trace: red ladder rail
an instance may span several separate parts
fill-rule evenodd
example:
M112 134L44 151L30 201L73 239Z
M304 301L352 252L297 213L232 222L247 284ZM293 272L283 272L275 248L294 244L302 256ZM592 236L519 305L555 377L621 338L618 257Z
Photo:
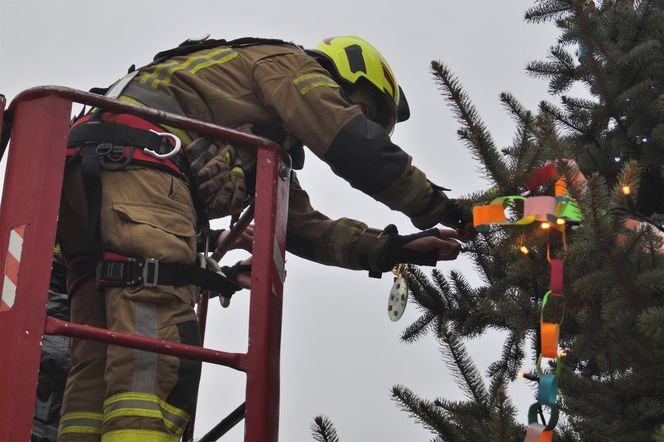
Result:
M279 373L285 242L290 166L289 159L274 142L211 124L73 89L55 86L44 86L27 90L17 95L3 116L12 120L11 139L0 214L0 270L5 278L1 293L0 324L0 441L24 441L30 438L42 337L44 333L57 333L217 363L244 371L247 375L246 396L245 441L270 441L278 438ZM98 107L110 112L134 114L156 123L163 123L216 138L252 145L258 147L254 238L249 317L249 345L246 353L228 353L69 323L45 316L52 251L54 241L72 102Z

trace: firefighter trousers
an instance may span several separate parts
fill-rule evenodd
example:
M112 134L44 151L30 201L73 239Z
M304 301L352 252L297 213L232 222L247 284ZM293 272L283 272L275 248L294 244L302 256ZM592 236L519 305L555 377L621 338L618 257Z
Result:
M149 442L178 442L195 406L201 362L73 338L71 344L72 367L68 377L62 409L58 437L58 441ZM149 168L133 168L120 171L101 170L102 193L100 217L101 242L104 249L125 255L159 259L163 262L195 262L195 230L196 216L189 189L184 180L158 170ZM94 278L89 278L71 294L71 320L75 322L177 342L200 345L200 337L194 307L197 288L190 286L123 287L97 291ZM87 205L79 164L71 164L66 169L58 227L58 233L64 255L68 259L91 252L87 233Z

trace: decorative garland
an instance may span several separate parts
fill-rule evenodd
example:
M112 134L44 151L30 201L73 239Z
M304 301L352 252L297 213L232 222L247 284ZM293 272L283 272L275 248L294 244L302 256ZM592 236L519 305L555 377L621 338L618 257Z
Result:
M558 389L558 381L562 367L561 354L558 347L560 327L564 318L565 303L563 291L563 260L551 258L550 241L548 241L547 258L550 268L550 279L549 290L545 294L541 303L540 326L540 353L537 359L535 375L519 374L528 379L538 382L538 390L537 401L528 408L528 427L524 442L546 442L552 440L554 429L558 422L559 412L557 403ZM474 227L480 231L486 231L490 225L525 225L541 221L541 227L549 232L552 225L563 234L563 247L566 248L565 233L565 224L582 222L583 217L577 204L567 193L565 178L558 175L554 164L550 163L536 171L536 175L526 183L528 189L533 190L546 181L557 178L555 185L555 196L536 196L532 197L510 196L496 198L488 205L474 206L473 211ZM545 319L545 309L552 296L559 299L562 304L562 313L559 322L550 322ZM517 219L509 219L504 211L518 204L523 204L523 214ZM551 370L543 371L542 364L543 357L555 360ZM544 405L550 409L550 415L547 424L543 412ZM527 254L529 250L523 245L520 252ZM577 179L584 179L581 174Z

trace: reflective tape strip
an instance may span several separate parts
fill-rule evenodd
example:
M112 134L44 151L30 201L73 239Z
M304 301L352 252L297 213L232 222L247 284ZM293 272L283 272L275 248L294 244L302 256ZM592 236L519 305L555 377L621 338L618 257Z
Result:
M101 437L101 442L179 442L180 438L179 436L170 435L159 431L145 430L129 429L127 430L117 430L106 433Z
M0 299L0 312L10 310L13 306L15 302L16 291L16 287L18 280L26 225L22 225L11 230L10 233L9 242L6 257L2 291L2 295Z
M313 88L321 86L336 87L336 88L340 87L337 83L330 78L322 74L316 74L306 74L296 78L293 81L293 83L302 95L304 95Z
M172 61L171 62L160 64L155 67L153 72L149 74L141 74L139 78L140 78L139 82L142 84L146 84L149 86L156 88L156 84L153 85L161 75L162 71L171 67L179 65L177 61Z
M140 82L148 85L153 88L157 88L160 83L167 84L170 82L174 74L179 71L184 70L193 74L204 68L214 65L226 63L238 55L232 48L222 48L201 55L197 55L190 57L183 62L179 62L175 61L156 66L154 72L141 77Z
M422 189L426 188L427 182L426 175L418 169L414 169L413 174L406 188L401 192L403 196L394 200L393 202L394 206L398 208L407 207L422 191ZM428 204L428 201L424 201L425 204Z
M100 434L103 421L103 415L100 413L78 412L74 412L70 413L67 413L61 417L58 432L58 437L59 437L65 434Z
M179 433L183 432L186 425L190 418L188 413L161 400L156 395L144 393L121 393L108 398L104 403L104 422L114 418L125 416L130 416L151 417L161 419L164 423L171 431Z
M333 247L335 258L337 263L341 263L344 262L344 249L350 242L355 232L360 230L353 224L353 220L343 218L337 221L337 225L332 233L332 237L331 240Z
M157 353L140 350L134 350L134 366L132 390L150 393L154 393L157 383L157 371L158 355ZM156 305L151 303L134 302L134 328L137 335L153 338L157 337L158 320L157 309Z
M185 131L181 129L171 126L163 124L159 125L163 127L181 139L182 145L186 145L190 144L193 140L191 136ZM147 106L139 100L126 96L120 96L118 99L121 101L126 102L137 105L142 107ZM148 107L153 107L173 113L182 115L185 114L181 111L174 111L170 109L166 109L157 105L152 104ZM155 94L166 97L168 95L164 92L160 91L154 91L154 95Z

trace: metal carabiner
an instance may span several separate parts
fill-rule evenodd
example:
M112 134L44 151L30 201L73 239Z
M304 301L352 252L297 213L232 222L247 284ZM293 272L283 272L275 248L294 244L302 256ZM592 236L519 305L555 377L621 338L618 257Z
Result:
M181 142L180 138L175 135L171 133L165 132L160 132L150 129L150 132L154 133L162 137L169 138L175 141L175 145L171 151L165 154L160 154L151 149L144 149L144 152L156 158L161 159L167 159L177 155L181 147Z

